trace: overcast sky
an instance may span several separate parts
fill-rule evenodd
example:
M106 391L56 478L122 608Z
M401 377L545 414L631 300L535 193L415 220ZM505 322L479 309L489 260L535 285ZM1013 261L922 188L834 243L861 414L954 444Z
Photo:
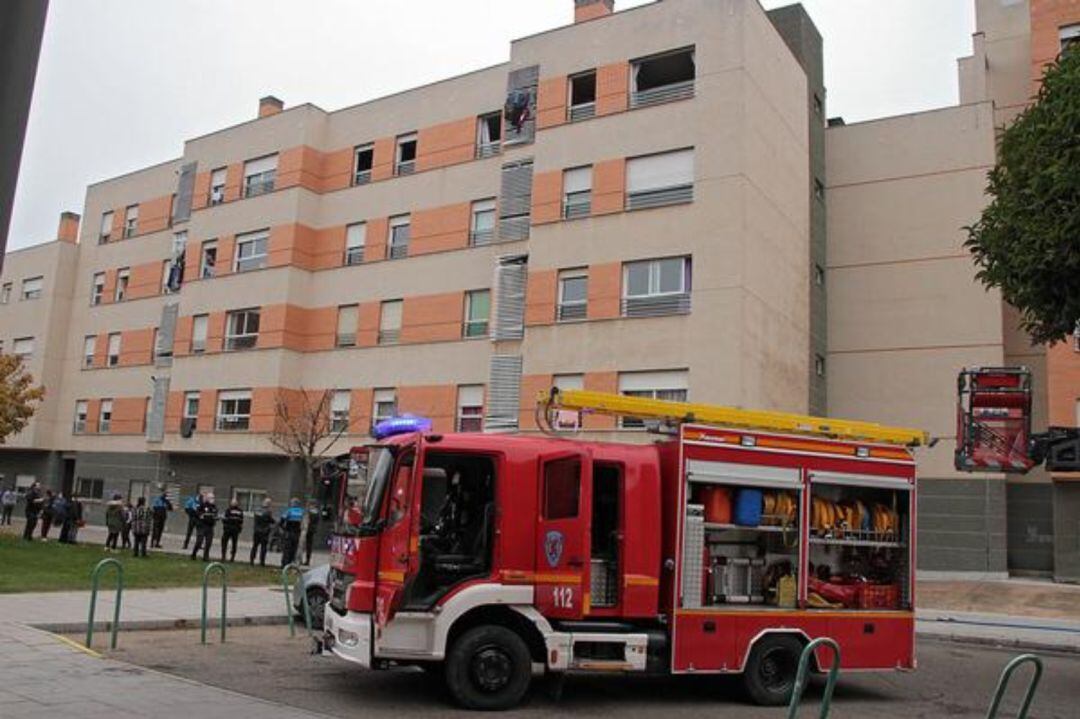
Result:
M571 22L573 0L79 0L51 0L8 243L9 250L54 239L60 211L81 212L87 184L180 156L184 140L253 118L259 97L274 93L289 106L309 101L328 111L507 60L510 40ZM971 53L970 35L974 30L974 0L802 0L824 37L828 114L853 121L943 106L957 102L956 58ZM649 0L616 0L617 9L641 5ZM792 0L761 0L766 9L790 4Z

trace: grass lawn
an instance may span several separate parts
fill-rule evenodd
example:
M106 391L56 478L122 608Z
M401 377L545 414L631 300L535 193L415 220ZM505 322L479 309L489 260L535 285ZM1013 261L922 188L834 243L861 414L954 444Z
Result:
M205 564L201 561L191 561L187 556L151 551L147 558L134 558L129 549L110 554L98 545L65 545L55 541L27 543L14 534L0 533L0 594L35 591L89 590L92 568L104 557L118 558L124 568L125 588L200 587ZM271 568L261 568L238 562L227 565L229 586L261 586L279 583L279 571ZM108 589L114 586L114 568L102 572L101 587ZM211 586L219 586L216 573L211 579Z

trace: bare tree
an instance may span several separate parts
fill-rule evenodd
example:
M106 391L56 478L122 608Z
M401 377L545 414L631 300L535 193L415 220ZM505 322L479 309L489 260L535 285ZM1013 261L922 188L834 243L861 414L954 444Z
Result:
M307 391L301 388L295 392L279 392L275 399L275 424L269 439L271 443L291 458L303 462L305 470L305 494L310 495L316 481L315 472L321 458L327 454L348 429L348 422L335 429L331 412L333 390Z

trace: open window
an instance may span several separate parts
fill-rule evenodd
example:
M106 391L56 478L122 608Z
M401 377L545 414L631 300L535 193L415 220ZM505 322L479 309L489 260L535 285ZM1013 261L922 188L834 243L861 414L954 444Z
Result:
M641 107L694 97L694 84L696 76L695 51L692 47L659 54L636 60L631 63L632 74L630 107Z
M502 115L499 111L479 116L477 125L476 158L481 159L497 155L501 152L502 129Z
M596 87L596 73L594 69L590 71L571 76L569 82L568 121L573 122L595 117Z
M355 148L354 170L353 185L363 185L370 182L372 173L374 153L374 145L369 143Z
M417 133L414 132L402 135L397 138L394 174L398 176L406 175L410 175L414 173L417 154Z

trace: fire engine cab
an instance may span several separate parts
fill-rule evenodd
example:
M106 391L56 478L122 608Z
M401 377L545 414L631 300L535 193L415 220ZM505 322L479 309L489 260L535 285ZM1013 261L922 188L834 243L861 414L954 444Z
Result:
M660 437L651 444L604 443L541 435L435 434L405 420L379 444L353 450L354 479L364 492L345 513L332 540L330 598L323 644L339 657L369 668L411 665L441 671L456 702L470 709L506 709L522 700L534 675L589 672L671 674L741 673L750 698L761 704L784 704L792 691L800 650L812 639L828 635L839 643L845 670L901 670L914 669L915 447L928 441L923 432L858 422L554 389L542 399L538 415L544 423L563 425L567 411L617 415L626 427L651 424Z

